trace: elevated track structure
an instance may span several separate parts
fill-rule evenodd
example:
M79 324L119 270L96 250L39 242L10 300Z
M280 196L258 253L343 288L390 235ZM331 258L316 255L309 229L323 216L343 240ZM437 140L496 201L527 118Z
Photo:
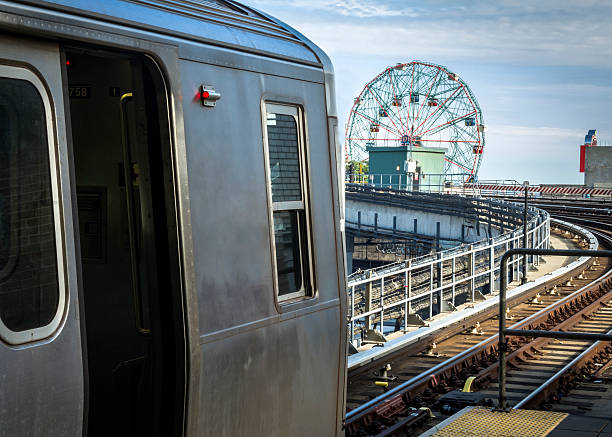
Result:
M512 204L481 199L468 199L464 197L414 192L354 184L346 184L346 209L347 249L348 270L352 271L358 268L369 268L408 258L412 258L467 244L471 244L501 235L522 225L523 212ZM531 209L530 216L537 214L537 210Z
M591 187L571 185L531 185L526 187L515 181L511 183L491 183L485 182L473 184L465 184L465 188L473 191L483 196L499 194L522 193L526 190L530 193L545 196L608 196L612 196L612 188L606 187Z
M522 246L522 208L509 202L462 198L457 196L443 196L421 195L389 189L347 186L347 206L350 199L358 199L362 202L368 201L378 205L390 205L403 207L407 215L411 208L431 209L439 213L456 213L460 204L463 216L477 224L487 223L486 237L468 244L462 244L448 250L439 251L428 255L356 273L349 276L348 290L349 308L349 339L354 347L359 347L362 342L372 340L386 342L385 334L395 331L408 331L411 327L424 325L425 321L442 312L454 312L457 306L466 302L476 303L484 300L486 295L499 288L499 260L505 251ZM548 214L532 207L528 216L528 246L534 248L545 248L549 247L550 225ZM541 260L537 257L515 257L510 263L510 281L521 278L522 265L525 261L531 266L537 266ZM377 231L381 222L370 223L352 222L347 208L347 233L358 232L362 229ZM349 366L358 365L358 358L349 358ZM498 235L490 237L493 228Z
M612 199L612 187L607 186L597 187L591 187L582 185L562 184L536 184L526 187L520 182L513 180L487 181L474 181L469 178L470 174L463 174L447 175L434 173L430 174L421 174L419 180L415 181L411 173L399 173L390 174L346 173L345 182L355 184L390 188L399 190L429 193L454 194L488 197L509 197L520 196L527 189L531 197L584 199L593 198Z
M494 307L489 315L482 314L439 332L436 337L425 338L389 356L349 373L348 410L345 423L348 435L415 435L471 402L475 404L494 405L497 392L496 381L499 351L497 333L498 322ZM587 332L606 333L612 329L612 319L609 308L612 296L611 262L606 259L581 258L570 265L562 275L548 280L531 290L529 294L510 302L506 319L513 329L572 330ZM548 408L579 385L586 375L593 374L610 361L612 350L608 345L600 343L591 344L577 340L560 343L552 339L513 337L509 343L507 355L510 365L508 392L511 405L517 407ZM612 247L609 228L604 232L596 230L597 236L585 228L578 228L572 224L555 221L552 226L554 231L573 236L581 248L597 249L600 245ZM431 419L431 408L446 411L446 415L436 411L437 419ZM452 402L462 398L468 403L461 405ZM472 396L466 391L476 391Z

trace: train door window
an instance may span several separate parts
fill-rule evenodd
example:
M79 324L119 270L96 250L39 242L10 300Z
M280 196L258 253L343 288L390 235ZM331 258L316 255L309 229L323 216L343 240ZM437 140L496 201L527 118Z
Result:
M47 337L56 329L60 322L64 301L61 267L58 263L58 254L62 252L55 235L60 235L57 220L59 215L56 183L55 158L50 102L43 85L33 73L24 68L0 65L0 338L11 344L25 343Z
M310 244L307 179L303 127L300 110L295 106L266 103L265 108L265 156L267 172L269 200L271 212L274 282L279 302L310 295L312 294L312 271L310 263Z

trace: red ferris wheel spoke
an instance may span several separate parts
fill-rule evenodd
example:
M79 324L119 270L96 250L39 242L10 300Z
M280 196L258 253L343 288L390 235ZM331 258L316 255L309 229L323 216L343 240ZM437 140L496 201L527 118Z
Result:
M453 123L457 121L465 118L476 113L476 111L473 111L469 113L461 116L429 129L419 134L423 135L436 129Z
M418 141L424 142L428 142L447 143L479 143L479 141L477 140L446 140L426 139L421 139Z
M411 120L410 113L410 106L412 99L413 88L414 80L414 74L416 67L416 63L413 63L412 68L411 80L410 91L407 109L407 113L406 120L407 120L406 125L406 131L410 130L409 123L410 118ZM413 132L410 133L413 134Z
M388 73L389 81L391 85L393 93L393 99L398 99L393 82L393 77L392 79L391 72L392 68L388 68ZM401 115L401 111L397 111L398 116L401 127L400 132L403 132L405 129L402 120Z
M438 66L438 70L432 81L431 85L423 102L420 106L416 116L414 120L418 120L421 110L425 104L427 102L432 89L441 70L440 66L439 68Z
M378 104L380 108L384 111L386 111L386 110L382 104L380 102L375 94L368 85L368 90L369 92L374 98ZM387 117L398 131L398 132L402 132L401 131L393 121L391 117Z
M351 138L346 138L346 140L359 141L398 141L401 139L399 138L357 138L349 137Z
M462 166L462 165L457 163L453 161L448 158L445 157L444 160L452 164L456 165L456 166L469 172L471 172L474 170L471 170L466 167Z
M461 87L457 87L445 101L441 104L437 106L435 110L424 119L415 130L417 132L435 113L447 103L449 99L453 97L454 95Z
M368 117L361 113L354 110L351 110L351 112L358 115L367 120L371 122L378 122L378 121L370 117ZM390 133L396 135L401 136L401 134L399 132L390 130L388 127L382 124L379 124L379 125Z

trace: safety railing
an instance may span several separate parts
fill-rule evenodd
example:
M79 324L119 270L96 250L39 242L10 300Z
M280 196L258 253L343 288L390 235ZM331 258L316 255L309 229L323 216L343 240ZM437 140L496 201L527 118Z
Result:
M348 288L348 319L350 340L357 348L369 330L376 330L383 334L400 330L407 331L409 326L423 324L423 320L442 312L452 311L457 306L468 301L483 300L484 296L499 287L501 257L506 251L523 247L522 228L492 238L418 258L362 272L349 277ZM550 240L550 219L548 214L542 210L530 209L527 247L535 249L548 249ZM539 265L540 257L515 255L509 260L508 281L516 280L521 276L523 262L533 266Z
M466 188L465 182L470 180L470 174L456 174L452 175L444 174L421 174L407 173L385 174L366 174L358 173L352 174L346 173L345 182L350 183L375 186L399 190L435 193L472 194L473 189Z

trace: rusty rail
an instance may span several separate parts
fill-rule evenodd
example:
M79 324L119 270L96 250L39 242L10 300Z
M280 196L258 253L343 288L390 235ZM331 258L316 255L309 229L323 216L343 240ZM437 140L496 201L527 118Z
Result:
M453 372L461 368L465 363L476 364L498 352L498 335L494 335L437 365L425 372L409 380L362 405L348 412L346 416L344 425L347 429L363 418L378 411L384 405L396 402L404 396L408 396L408 399L428 388L436 386L452 376ZM599 283L607 277L612 275L611 271L602 278L599 278L596 283L589 284L519 322L513 324L510 328L519 330L544 323L549 318L563 312L565 307L570 308L599 290ZM498 367L497 360L484 373L489 374ZM606 251L590 251L599 254ZM484 375L479 374L478 380Z
M598 341L587 349L556 373L537 389L512 408L517 409L524 408L530 405L536 404L541 400L545 398L558 388L562 381L562 377L574 369L582 367L608 347L607 342ZM612 330L607 332L609 337L612 336Z
M506 309L507 269L507 262L509 258L515 255L550 256L583 256L612 258L612 251L608 250L592 250L570 249L565 250L553 249L511 249L501 257L499 320L498 346L499 354L499 409L505 411L509 411L507 403L506 390L506 353L508 349L506 335L530 337L539 337L544 336L562 339L603 340L612 341L612 335L554 331L507 329L505 317Z

